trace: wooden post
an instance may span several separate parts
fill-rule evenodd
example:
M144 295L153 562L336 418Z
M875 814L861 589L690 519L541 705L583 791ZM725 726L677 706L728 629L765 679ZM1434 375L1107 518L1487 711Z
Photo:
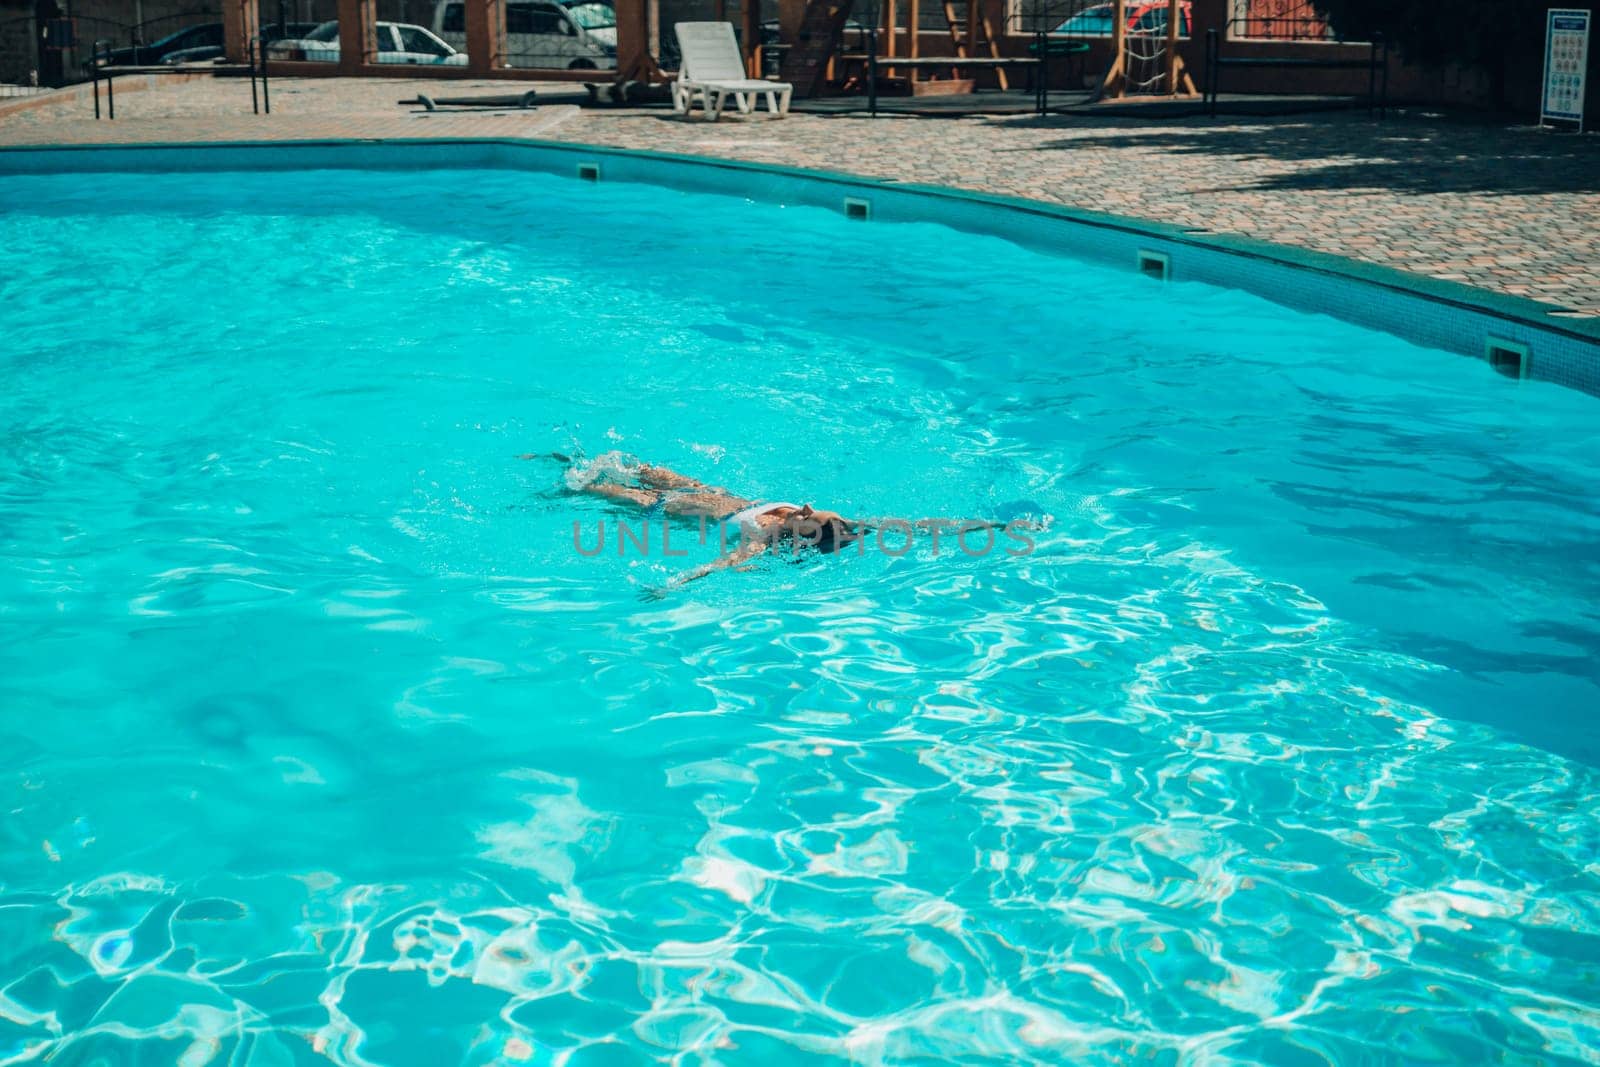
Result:
M1179 66L1178 45L1181 16L1180 0L1168 0L1167 12L1165 70L1165 81L1167 93L1174 96L1179 94Z
M920 53L920 11L919 0L908 0L907 14L908 26L908 47L907 54L908 58L917 58ZM918 78L917 68L913 66L908 69L907 77L909 82L914 85Z
M967 0L968 13L967 28L967 40L964 55L971 57L977 56L978 31L981 14L980 8L981 0Z
M1169 9L1168 60L1167 83L1171 95L1192 98L1201 95L1178 49L1179 30L1184 27L1183 12L1180 0L1171 0L1172 5ZM1198 38L1197 27L1198 23L1191 13L1187 28L1191 43ZM1197 8L1203 6L1197 2L1193 6Z
M377 45L375 33L375 0L337 0L336 10L339 26L340 55L338 67L341 73L349 75L359 74L364 65L377 62Z
M259 34L259 17L257 0L222 0L222 17L224 32L224 48L227 59L233 63L245 63L249 61L251 41Z
M619 84L631 81L653 82L663 80L663 75L650 50L652 10L655 6L655 0L615 0L614 8L617 22L617 70L613 80Z
M762 75L763 54L762 29L762 0L744 0L742 26L743 48L747 77L759 79Z
M793 50L800 44L800 34L806 22L808 5L807 0L778 0L778 18L781 42Z
M990 58L1000 58L1001 54L996 28L1006 26L1006 12L1003 0L971 0L973 17L981 19L981 28L987 54ZM998 87L1003 90L1009 89L1008 73L1003 66L997 66L994 70ZM1044 69L1042 56L1039 74L1042 76Z
M1110 65L1102 82L1097 98L1120 98L1125 90L1127 14L1126 0L1113 0L1113 21L1111 43L1112 56Z
M469 69L478 74L491 74L506 66L504 8L502 0L464 0L465 30Z

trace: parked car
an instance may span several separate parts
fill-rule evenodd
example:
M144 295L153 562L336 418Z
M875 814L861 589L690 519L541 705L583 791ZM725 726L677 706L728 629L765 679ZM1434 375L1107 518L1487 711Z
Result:
M1101 4L1085 9L1060 24L1051 32L1075 36L1111 36L1114 25L1114 7L1110 4ZM1126 6L1128 32L1159 35L1166 31L1169 4L1166 0L1131 0ZM1180 35L1189 36L1191 24L1191 0L1181 0L1179 29Z
M617 26L615 9L609 0L559 0L569 15L587 34L591 39L603 46L609 46L614 57L617 40Z
M161 58L160 63L164 65L180 65L210 62L217 62L225 59L225 52L224 47L220 46L204 46L180 50L168 53Z
M181 65L225 61L226 55L222 45L205 45L167 53L160 60L161 65ZM261 41L268 45L275 41L287 38L300 38L315 30L318 23L264 23L258 28Z
M321 23L307 22L280 22L263 20L259 25L259 33L263 41L270 43L278 40L304 38L316 29Z
M571 4L552 0L510 0L505 5L507 66L564 69L614 69L616 65L616 19L612 5L594 0L575 0ZM440 0L434 11L434 33L460 50L466 47L465 11L462 0Z
M152 43L114 49L99 58L102 66L132 66L153 65L165 62L168 55L175 52L208 47L221 50L224 43L223 23L213 22L189 26L167 35Z
M415 25L380 21L374 25L378 51L376 59L378 63L466 65L467 57L423 27ZM336 62L340 56L339 25L336 20L320 24L303 38L275 40L268 45L268 57L274 59Z

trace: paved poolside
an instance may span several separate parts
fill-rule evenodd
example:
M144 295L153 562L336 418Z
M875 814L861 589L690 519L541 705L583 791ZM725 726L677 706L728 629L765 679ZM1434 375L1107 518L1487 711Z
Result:
M272 83L273 115L252 115L248 82L197 77L119 95L119 120L95 123L86 96L47 103L0 101L0 144L100 143L187 140L263 140L337 137L520 136L687 153L825 169L1015 195L1290 244L1537 299L1587 315L1600 315L1600 137L1461 123L1413 112L1383 123L1344 113L1262 119L1141 120L1133 112L1095 116L925 118L794 115L785 120L732 116L717 124L677 119L666 110L548 108L507 114L414 113L396 103L420 90L436 96L523 91L528 82L286 79ZM540 86L557 93L572 86Z

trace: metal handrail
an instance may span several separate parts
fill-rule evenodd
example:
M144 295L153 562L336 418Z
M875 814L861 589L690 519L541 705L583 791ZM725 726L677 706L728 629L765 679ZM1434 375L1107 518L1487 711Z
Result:
M254 114L271 113L267 58L267 40L259 34L251 37L248 43L247 65L250 69L252 100L252 109ZM260 100L257 99L257 76L260 80Z
M99 85L102 68L101 59L103 55L109 61L112 42L108 39L98 39L92 45L90 59L91 76L93 81L94 112L96 121L101 119ZM114 75L108 67L105 77L107 92L108 112L107 121L115 121L114 104Z

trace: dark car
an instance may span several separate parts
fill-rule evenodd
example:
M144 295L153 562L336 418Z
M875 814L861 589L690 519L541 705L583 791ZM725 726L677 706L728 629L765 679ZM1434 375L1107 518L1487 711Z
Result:
M218 23L188 27L149 45L112 50L109 59L101 58L101 66L156 65L175 65L222 60L225 54L222 25ZM305 22L275 22L260 23L259 34L262 42L269 44L277 40L303 37L320 24Z
M275 20L271 21L263 19L259 25L259 33L262 40L269 43L279 40L304 38L317 28L320 23L310 22L288 22L280 23Z
M223 46L208 46L184 49L168 53L162 57L161 64L171 66L212 62L219 62L226 58Z
M115 49L99 57L101 66L139 66L161 64L169 53L204 48L222 48L224 44L224 30L222 22L191 25L166 36L153 43Z

